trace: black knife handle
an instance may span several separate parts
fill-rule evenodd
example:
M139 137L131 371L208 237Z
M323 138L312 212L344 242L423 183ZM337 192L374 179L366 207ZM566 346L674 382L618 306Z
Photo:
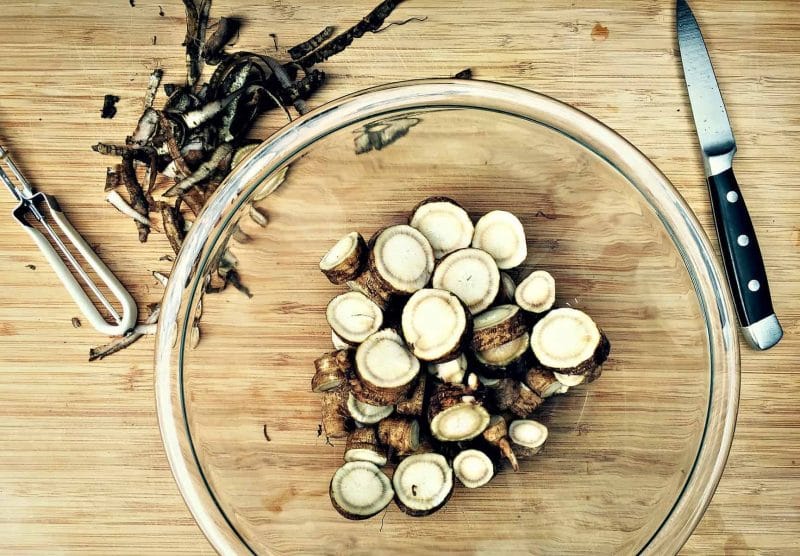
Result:
M708 178L708 182L714 215L721 251L730 285L733 293L737 311L742 326L748 326L774 314L765 268L753 225L732 168Z

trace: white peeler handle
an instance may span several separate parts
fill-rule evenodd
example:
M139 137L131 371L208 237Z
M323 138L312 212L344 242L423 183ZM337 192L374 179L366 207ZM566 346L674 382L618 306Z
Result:
M137 316L136 304L128 292L115 276L74 228L62 212L55 207L54 203L49 206L53 219L80 253L91 266L121 305L122 310L120 323L111 325L100 313L85 292L59 254L51 244L38 230L31 226L23 226L40 249L83 314L95 329L104 334L111 336L122 336L135 325Z

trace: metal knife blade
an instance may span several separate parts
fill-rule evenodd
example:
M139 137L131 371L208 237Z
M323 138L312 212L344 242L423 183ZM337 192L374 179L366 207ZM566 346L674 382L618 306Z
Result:
M694 120L701 146L707 177L721 172L730 168L736 148L734 137L712 65L698 24L690 8L685 0L677 0L677 22L678 40L682 64Z
M679 47L691 108L701 147L716 229L728 281L732 291L743 336L753 348L761 350L769 349L781 340L783 332L773 308L763 260L753 225L732 168L733 157L736 151L736 143L708 53L697 22L685 0L676 0L676 21Z

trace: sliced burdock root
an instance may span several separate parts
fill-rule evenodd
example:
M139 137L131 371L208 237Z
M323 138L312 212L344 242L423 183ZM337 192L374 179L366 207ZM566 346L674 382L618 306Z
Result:
M403 398L410 389L420 370L419 360L409 351L400 335L392 329L384 329L369 336L356 350L356 373L360 381L361 390L367 390L367 395L360 395L354 387L354 393L363 401L372 401L384 405L391 405Z
M360 401L352 392L349 392L347 402L347 409L350 415L356 422L364 424L374 424L391 415L394 411L394 406L390 405L375 405Z
M606 360L610 351L610 345L607 339L590 317L581 311L573 308L560 308L551 311L535 324L530 337L531 349L539 364L546 369L565 375L583 375L592 372Z
M497 304L511 304L515 303L515 293L517 285L513 278L506 272L500 271L500 286L497 297L494 303Z
M516 398L507 405L507 410L517 416L523 418L527 417L537 409L544 400L523 383L519 383L519 388Z
M494 475L494 464L487 454L477 449L468 449L462 451L456 455L453 461L453 470L455 475L464 486L468 488L477 488L484 485L489 482Z
M365 461L354 461L346 463L336 471L330 483L329 492L333 507L344 517L354 520L366 519L379 513L389 504L394 497L394 493L391 482L378 466L371 462Z
M428 364L428 369L429 373L435 376L444 382L458 384L463 381L468 365L468 360L465 354L461 354L458 358L452 360L439 363L432 363Z
M526 374L524 378L525 384L538 395L542 398L546 398L559 393L563 385L559 382L552 372L535 368L531 368Z
M530 456L538 454L548 437L548 429L542 424L534 420L515 420L509 426L508 434L516 453L523 456Z
M372 270L367 268L353 280L348 280L346 283L349 289L359 292L365 295L383 310L387 309L390 305L393 299L393 290Z
M338 350L323 355L314 361L316 373L312 379L312 391L319 393L334 390L346 382L348 374L352 372L353 368L353 352L349 350Z
M383 313L380 307L362 293L352 291L335 296L329 303L326 310L326 316L328 323L333 331L339 338L352 345L357 345L379 330L383 324Z
M353 347L337 335L335 331L331 330L331 338L333 347L338 350L343 349L347 349Z
M482 434L483 437L490 445L495 446L503 457L508 460L514 471L519 471L518 461L512 448L510 440L508 436L508 428L505 418L499 415L493 415L486 429Z
M424 287L428 282L433 271L434 263L433 251L429 242L419 231L407 225L394 225L386 228L377 235L370 253L368 263L370 270L378 275L389 287L396 294L411 294Z
M490 254L496 262L497 266L502 270L514 268L524 262L527 256L527 245L523 226L516 216L506 211L496 210L488 213L479 219L475 226L472 247L483 250Z
M356 429L348 436L345 447L344 459L346 462L363 461L369 462L381 467L387 464L387 459L386 450L378 444L376 432L373 427L366 427Z
M557 372L553 372L554 376L561 385L568 388L577 386L584 383L586 380L586 375L578 375L564 374Z
M489 387L489 399L499 411L507 411L510 404L514 402L519 397L520 383L516 380L508 378L500 378L497 383Z
M407 398L399 401L396 406L396 412L402 415L419 416L423 415L427 380L427 374L420 373L415 386Z
M533 272L524 279L517 287L515 291L515 301L523 310L533 313L543 313L551 309L555 301L555 282L553 277L548 272L541 270Z
M410 454L418 450L420 443L420 428L419 423L415 418L395 416L383 419L378 425L378 438L382 444L390 447L399 455L403 455Z
M353 428L353 424L346 406L348 396L343 387L335 390L331 390L323 393L322 406L322 423L325 433L328 438L345 438Z
M396 503L401 510L412 516L419 517L432 514L443 506L451 496L453 489L453 472L443 455L435 453L425 453L412 455L402 460L395 470L392 481L394 487Z
M436 289L421 289L412 295L403 309L401 322L403 335L413 354L421 361L438 362L455 359L460 355L471 328L471 319L458 297L448 291Z
M330 282L337 285L343 284L350 280L354 280L364 269L368 252L364 238L357 232L351 232L338 241L321 259L319 265L320 269Z
M518 306L510 304L504 304L489 309L475 316L473 323L472 348L477 351L487 350L507 343L521 336L527 332L524 315Z
M475 361L478 365L480 374L490 378L501 378L523 374L528 368L530 364L530 355L528 351L530 334L526 332L520 336L504 344L487 350L474 352Z
M431 395L428 406L428 419L432 436L441 441L460 441L472 439L481 434L489 423L490 415L483 405L482 396L478 393L468 389L461 385L445 384L439 384Z
M455 201L446 197L430 197L419 204L415 208L409 221L410 225L421 232L431 244L435 258L439 259L456 250L470 246L474 230L474 226L467 212Z
M482 312L492 303L497 296L500 280L499 271L492 257L484 251L471 248L464 248L449 254L441 260L434 271L432 284L434 288L447 290L459 297L473 315Z

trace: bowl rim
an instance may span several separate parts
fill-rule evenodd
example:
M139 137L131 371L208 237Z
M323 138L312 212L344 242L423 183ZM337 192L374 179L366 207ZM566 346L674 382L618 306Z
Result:
M360 91L325 104L285 126L255 149L223 182L189 231L174 266L162 300L155 350L155 390L159 427L170 468L185 502L212 546L221 554L252 554L256 553L224 514L204 475L193 445L183 396L182 377L184 350L196 302L195 295L204 269L229 220L260 184L282 165L322 137L360 121L399 112L435 108L461 108L487 110L508 114L551 128L593 151L619 172L645 197L674 241L692 279L705 320L711 376L705 427L695 461L670 512L640 552L644 554L676 553L688 539L709 504L724 469L733 438L739 399L739 350L732 299L721 268L701 224L675 187L645 155L612 129L578 109L547 96L524 88L487 81L446 79L426 79L392 83Z

